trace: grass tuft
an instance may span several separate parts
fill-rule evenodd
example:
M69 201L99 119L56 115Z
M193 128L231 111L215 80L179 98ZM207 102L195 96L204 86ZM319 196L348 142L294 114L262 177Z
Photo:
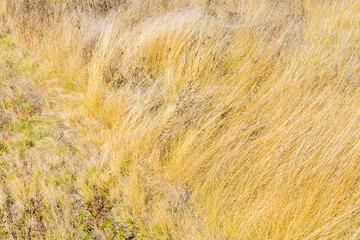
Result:
M360 235L359 194L360 113L358 107L360 80L360 18L358 1L262 0L219 1L197 0L128 0L62 0L0 0L0 163L0 237L8 238L75 239L358 239Z

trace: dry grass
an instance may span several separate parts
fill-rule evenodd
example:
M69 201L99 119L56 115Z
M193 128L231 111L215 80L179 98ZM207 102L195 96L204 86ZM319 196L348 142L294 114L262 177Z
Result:
M358 108L360 96L360 6L356 0L306 0L298 1L276 0L223 1L103 0L1 0L2 27L11 34L11 41L3 35L1 69L0 134L1 183L0 206L2 234L7 238L28 238L165 239L360 239L360 155L360 112ZM38 67L27 67L32 60L13 49L12 40L42 59Z

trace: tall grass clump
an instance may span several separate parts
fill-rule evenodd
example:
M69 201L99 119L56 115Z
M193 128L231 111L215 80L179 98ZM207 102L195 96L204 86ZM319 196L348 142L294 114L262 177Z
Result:
M97 155L85 154L80 160L85 168L78 168L79 182L93 181L107 186L107 193L114 203L111 210L113 216L128 216L138 223L144 235L154 239L358 239L360 235L360 188L360 117L359 103L360 95L360 9L358 1L316 0L289 1L285 0L214 1L110 0L16 0L2 0L3 25L18 43L42 57L46 68L74 86L85 110L79 133L100 149ZM92 163L95 171L85 167Z

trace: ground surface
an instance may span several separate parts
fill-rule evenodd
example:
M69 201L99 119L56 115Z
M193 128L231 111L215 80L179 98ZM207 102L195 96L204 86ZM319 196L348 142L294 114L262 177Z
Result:
M108 199L108 188L104 185L97 185L90 181L81 182L84 174L101 172L101 165L94 169L93 163L83 164L84 155L95 156L98 149L88 141L76 126L81 126L81 114L75 102L71 100L76 91L70 91L64 82L52 77L51 73L41 75L38 63L25 51L14 44L6 35L2 33L0 41L0 185L0 235L5 239L13 238L24 239L47 237L77 239L81 238L88 239L94 235L104 238L128 239L133 238L139 239L143 236L138 233L134 222L125 216L114 216L110 213L114 202Z

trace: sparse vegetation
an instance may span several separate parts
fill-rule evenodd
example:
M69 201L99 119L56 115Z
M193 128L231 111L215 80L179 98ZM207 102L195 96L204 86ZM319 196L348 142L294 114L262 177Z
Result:
M248 0L230 1L170 0L0 0L1 25L0 46L0 238L11 239L358 239L360 235L360 163L360 123L358 105L360 97L360 6L357 1L321 0Z

